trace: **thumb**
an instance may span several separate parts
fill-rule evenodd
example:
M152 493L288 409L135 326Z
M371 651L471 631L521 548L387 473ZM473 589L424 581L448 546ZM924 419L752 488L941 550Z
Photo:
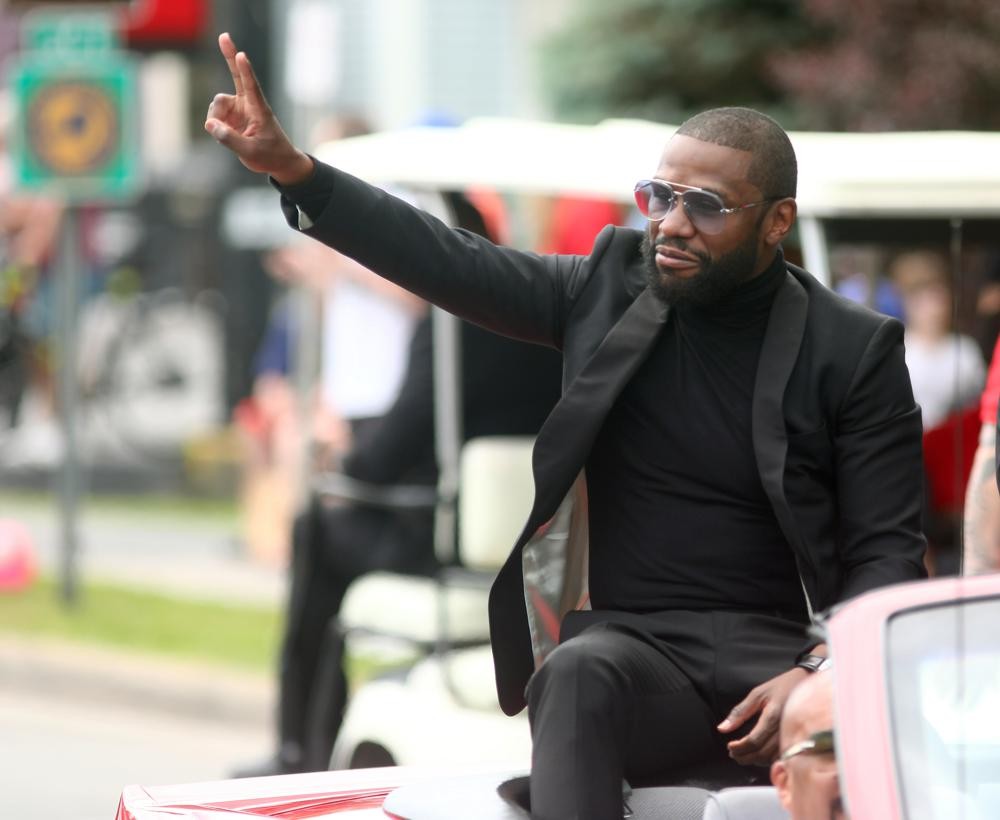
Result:
M728 715L718 724L717 730L723 733L732 732L746 722L746 720L756 713L759 708L752 694L731 709Z
M217 142L226 147L242 159L249 156L253 148L253 139L242 136L219 120L210 117L205 123L205 129Z
M219 120L214 118L208 118L204 125L205 130L215 139L220 143L225 145L229 143L233 136L233 132Z

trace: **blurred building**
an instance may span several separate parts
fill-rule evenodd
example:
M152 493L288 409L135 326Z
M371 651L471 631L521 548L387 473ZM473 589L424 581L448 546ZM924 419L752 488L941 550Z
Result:
M531 0L296 0L274 4L282 9L274 18L278 67L283 91L292 105L364 112L380 129L410 124L434 111L459 120L474 116L540 116L546 112L533 78L538 38L564 18L574 4L572 0L551 0L542 4Z
M288 235L270 188L207 138L201 125L212 95L229 89L232 81L215 45L218 32L228 31L250 56L270 101L295 140L306 146L314 125L331 114L358 113L380 129L431 121L455 122L478 116L544 117L547 111L534 78L540 40L572 11L576 0L233 0L123 0L65 5L39 0L0 0L0 84L7 85L7 66L20 57L19 34L29 12L40 11L56 20L62 11L103 10L117 21L117 39L136 65L141 182L129 200L81 204L87 284L82 293L79 364L83 397L81 439L86 461L105 472L114 461L128 464L123 484L137 487L132 467L149 464L157 476L197 442L226 427L232 409L249 391L254 360L277 289L261 267L261 255ZM25 441L23 463L54 466L59 456L52 414L25 412L21 431L6 431L0 461L11 479L14 438ZM29 300L35 313L54 310L54 275L44 270ZM186 355L178 337L203 339L203 354ZM51 347L50 329L35 333L38 349ZM176 411L178 405L199 410L196 418ZM35 446L35 439L54 442L52 447ZM138 354L154 348L163 355ZM203 329L194 334L189 319ZM92 487L104 483L94 474Z

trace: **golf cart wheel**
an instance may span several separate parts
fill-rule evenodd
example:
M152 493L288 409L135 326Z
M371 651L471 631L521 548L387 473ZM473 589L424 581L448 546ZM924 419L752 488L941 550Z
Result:
M385 747L377 743L369 741L361 741L351 754L349 769L391 767L397 765L391 754Z

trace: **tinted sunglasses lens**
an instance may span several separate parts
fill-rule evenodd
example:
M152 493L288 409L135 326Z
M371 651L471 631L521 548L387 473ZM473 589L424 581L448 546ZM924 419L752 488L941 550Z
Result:
M835 739L832 731L824 731L813 734L811 738L814 743L814 752L819 754L835 752Z
M700 191L688 191L682 197L685 210L690 220L700 232L707 234L716 234L723 230L725 222L724 204L720 198L711 193Z
M638 183L634 189L634 197L637 208L644 217L649 217L649 203L651 191L648 183Z
M673 206L675 199L675 193L671 187L663 183L647 180L637 184L635 188L635 198L637 206L642 214L649 220L662 220Z

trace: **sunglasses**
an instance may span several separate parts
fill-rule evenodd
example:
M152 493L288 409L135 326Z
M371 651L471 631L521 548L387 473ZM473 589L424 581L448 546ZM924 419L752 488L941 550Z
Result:
M635 185L634 192L635 201L642 215L649 220L657 222L661 220L676 206L678 199L682 202L686 216L700 233L711 235L718 234L724 229L726 216L730 214L776 201L779 197L775 197L734 207L728 208L718 194L704 189L658 180L641 180ZM684 188L683 192L677 192L677 188Z
M786 751L781 754L780 759L783 762L801 754L829 754L835 752L835 742L833 730L824 730L812 734L806 739L790 746Z

